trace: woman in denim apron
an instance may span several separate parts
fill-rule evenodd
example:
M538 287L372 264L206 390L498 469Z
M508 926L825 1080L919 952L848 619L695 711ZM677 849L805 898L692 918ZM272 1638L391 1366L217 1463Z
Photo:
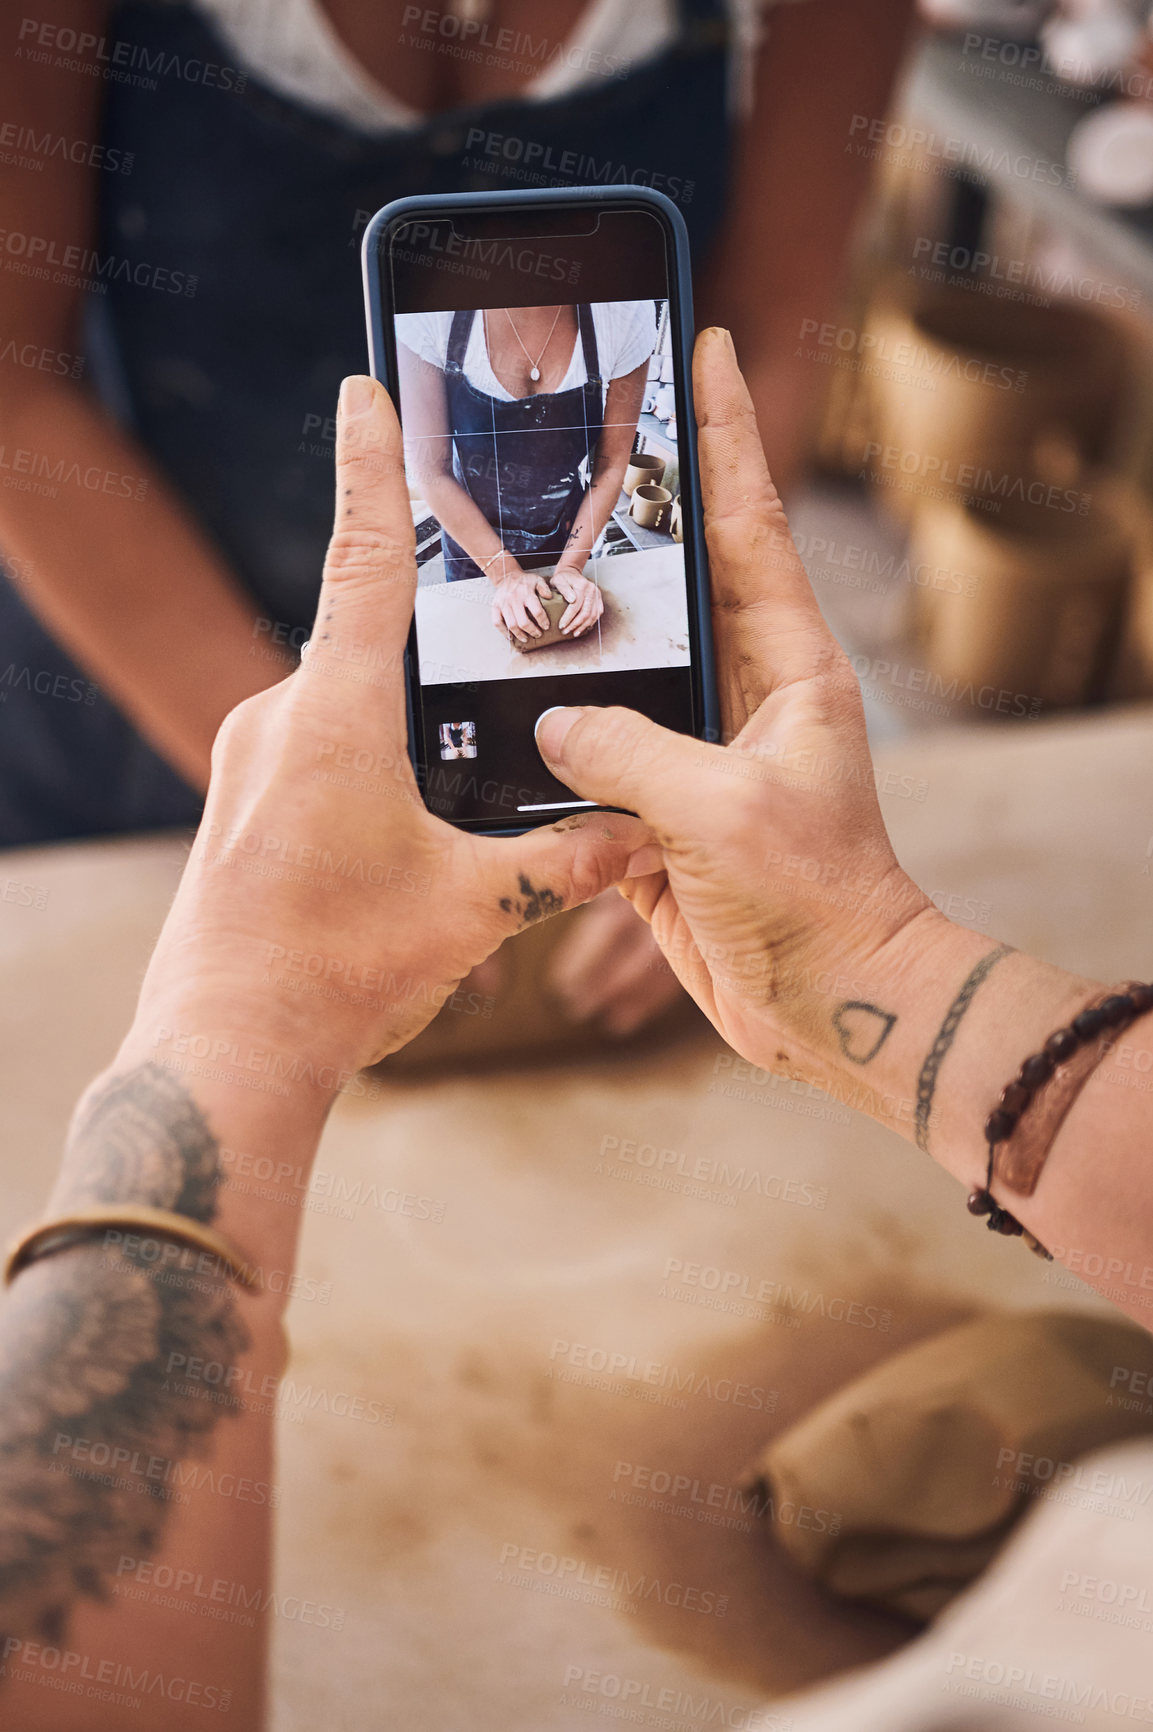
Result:
M694 189L683 209L696 256L704 254L723 209L727 162L727 32L722 0L678 0L679 32L668 51L619 78L546 101L505 100L429 118L415 128L374 137L290 101L251 79L243 86L161 75L108 83L102 142L109 152L132 153L132 172L102 177L96 269L106 292L90 295L86 350L91 381L119 421L148 451L257 606L253 652L303 641L313 614L332 509L332 448L326 428L342 377L367 365L357 243L369 215L397 196L509 187L502 161L469 150L469 135L532 136L538 161L560 163L568 152L609 165L649 165ZM196 822L201 798L150 748L106 695L96 690L21 599L18 585L4 585L0 601L0 845ZM114 59L116 39L132 44L132 66L226 65L229 51L191 7L128 2L115 10L107 52ZM84 702L53 701L19 678L22 668L75 678Z
M465 309L455 313L449 339L445 372L446 407L453 446L453 474L523 570L535 570L554 565L564 552L586 490L581 466L591 462L603 426L602 387L591 310L587 305L577 307L577 321L586 372L585 382L568 390L542 391L526 399L505 402L480 390L464 373L464 359L475 314ZM446 531L443 536L446 581L458 581L483 575L482 569Z
M656 338L656 301L624 301L609 304L501 309L403 315L397 322L398 361L406 430L406 458L415 491L440 526L445 581L488 579L493 625L522 647L549 628L545 602L554 589L566 602L558 629L574 638L590 631L604 612L601 590L584 569L618 502L636 433Z

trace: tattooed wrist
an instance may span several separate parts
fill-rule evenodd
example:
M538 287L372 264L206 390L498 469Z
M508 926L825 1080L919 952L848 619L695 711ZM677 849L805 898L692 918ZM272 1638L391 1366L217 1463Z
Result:
M180 1079L156 1063L146 1062L102 1078L82 1100L70 1131L54 1201L68 1204L136 1202L172 1209L206 1225L214 1218L221 1179L218 1142L203 1113Z
M916 1088L915 1133L917 1145L923 1152L929 1153L929 1136L934 1098L940 1069L954 1042L961 1023L967 1014L977 992L997 963L1012 952L1012 947L1003 943L993 948L972 968L949 1007L921 1067Z
M888 1012L869 1002L858 1000L848 1000L838 1005L832 1015L832 1021L842 1055L854 1064L864 1066L875 1058L887 1039L898 1019L895 1013Z

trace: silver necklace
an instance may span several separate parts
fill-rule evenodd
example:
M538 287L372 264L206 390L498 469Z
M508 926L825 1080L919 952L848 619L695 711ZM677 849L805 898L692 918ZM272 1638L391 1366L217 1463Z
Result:
M557 325L562 308L558 307L553 323L543 346L535 361L525 346L507 308L504 310L517 341L530 364L530 380L537 381L541 378L540 362L551 341Z

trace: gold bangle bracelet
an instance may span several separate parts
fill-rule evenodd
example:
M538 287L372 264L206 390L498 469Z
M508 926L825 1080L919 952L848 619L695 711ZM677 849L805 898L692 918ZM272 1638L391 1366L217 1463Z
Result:
M80 1208L26 1229L9 1247L3 1266L3 1282L6 1287L22 1269L35 1260L96 1233L120 1230L140 1235L164 1237L210 1255L243 1287L251 1292L262 1288L259 1270L222 1235L206 1225L169 1210L140 1204L107 1204Z

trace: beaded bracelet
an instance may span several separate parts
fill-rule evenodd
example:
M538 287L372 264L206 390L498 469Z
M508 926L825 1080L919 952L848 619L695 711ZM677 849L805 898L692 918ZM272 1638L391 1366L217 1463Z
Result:
M1076 1096L1111 1047L1121 1029L1153 1008L1153 984L1130 982L1096 998L1066 1025L1047 1038L1041 1051L1025 1059L1015 1078L1002 1089L998 1105L985 1121L984 1134L989 1148L985 1184L969 1194L967 1206L972 1215L986 1217L987 1228L1005 1235L1022 1237L1035 1254L1052 1261L1051 1253L991 1194L998 1146L1005 1145L1010 1158L1001 1176L1013 1190L1026 1195L1033 1192L1049 1149ZM1014 1135L1032 1105L1039 1122L1027 1147L1011 1152ZM1034 1102L1041 1096L1043 1111L1038 1115Z

